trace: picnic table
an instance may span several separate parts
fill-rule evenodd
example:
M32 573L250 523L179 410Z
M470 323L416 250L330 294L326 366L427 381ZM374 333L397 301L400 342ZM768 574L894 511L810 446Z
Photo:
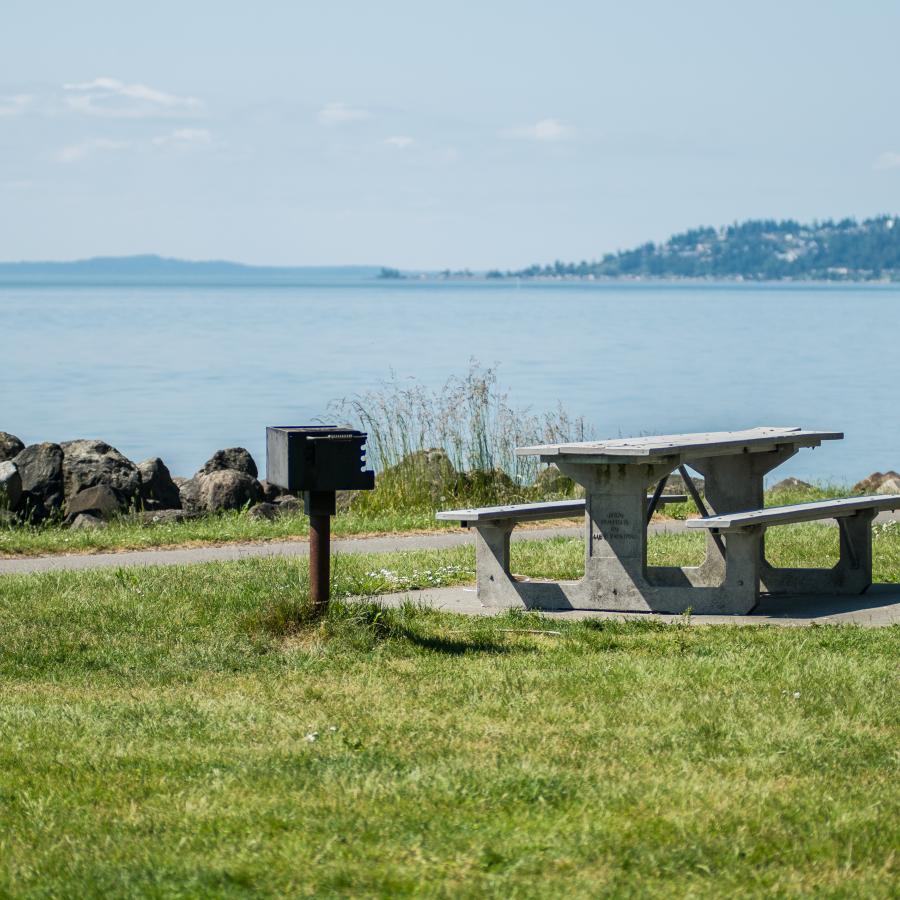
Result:
M900 508L900 495L851 498L767 509L763 507L764 476L804 448L817 448L823 441L843 439L841 432L805 430L799 427L758 427L745 430L626 438L517 448L518 455L536 455L584 487L585 575L579 581L553 582L516 578L509 570L509 535L519 520L540 518L539 504L441 512L438 518L455 519L476 528L476 576L478 596L484 605L546 609L586 609L743 614L755 607L761 590L770 593L862 593L871 583L871 522L879 510ZM656 505L664 500L666 480L678 469L702 516L687 522L688 527L704 529L708 535L705 561L695 567L653 567L647 565L647 524ZM840 528L841 561L831 569L775 569L765 560L764 537L767 526L825 518L836 518ZM702 498L687 471L688 465L706 481Z

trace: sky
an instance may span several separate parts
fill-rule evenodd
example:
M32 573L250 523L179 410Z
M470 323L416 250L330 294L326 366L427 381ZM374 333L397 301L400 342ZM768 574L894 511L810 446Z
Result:
M0 28L0 260L41 260L144 253L278 265L387 265L405 268L516 268L540 261L590 259L692 227L763 217L808 219L900 213L900 4L887 0L854 3L755 0L751 2L468 2L296 2L205 0L139 2L4 0Z

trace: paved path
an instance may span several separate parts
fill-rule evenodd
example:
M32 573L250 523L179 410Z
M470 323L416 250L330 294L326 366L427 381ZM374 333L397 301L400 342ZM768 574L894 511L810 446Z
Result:
M816 624L855 624L867 627L878 627L900 624L900 584L874 585L863 595L841 598L812 596L781 597L776 600L764 597L752 614L739 616L723 615L692 615L690 621L694 624L715 624L805 626ZM380 595L377 600L389 606L397 606L407 601L455 613L470 615L495 615L503 610L483 608L476 599L474 587L453 587ZM684 623L686 618L678 615L569 610L543 613L548 620L618 619L662 621L668 623Z
M183 565L264 557L307 557L309 549L307 540L245 543L232 543L215 546L116 552L112 553L58 555L0 559L0 575L41 572L155 565ZM441 549L466 545L473 541L472 534L462 531L439 533L332 539L332 548L334 553L375 553L427 549ZM513 541L544 539L554 537L578 537L583 531L577 526L517 530L512 536ZM681 530L683 526L679 521L652 526L657 529Z

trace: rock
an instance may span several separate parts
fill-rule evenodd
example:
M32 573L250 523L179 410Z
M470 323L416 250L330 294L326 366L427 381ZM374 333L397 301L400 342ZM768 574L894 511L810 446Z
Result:
M188 512L197 513L215 512L232 509L240 509L258 502L262 499L262 492L259 482L254 478L240 471L229 469L215 470L203 475L198 475L191 479L173 478L179 490L182 509Z
M42 443L26 446L13 460L21 477L23 495L20 506L26 518L34 523L42 521L55 511L61 509L64 499L63 476L63 452L60 445L52 443Z
M150 508L151 501L154 509L180 509L181 501L179 488L173 480L167 467L160 458L150 458L139 463L137 467L141 477L140 496L145 508Z
M103 520L87 513L83 513L76 515L69 527L73 530L95 530L105 528L106 524Z
M258 469L251 455L245 448L235 447L217 451L204 465L197 473L197 476L205 475L224 470L232 470L243 473L255 479L258 475Z
M271 520L275 518L277 509L274 503L262 502L256 504L249 509L248 515L251 519L258 520Z
M783 491L812 490L813 485L793 477L789 477L779 481L769 489L774 492Z
M900 477L890 477L884 479L881 484L876 490L876 494L900 494Z
M73 440L61 444L63 455L63 476L66 498L70 499L87 488L103 484L111 488L115 493L122 508L126 509L138 501L141 484L141 475L136 466L116 449L100 440Z
M300 499L291 495L285 495L280 497L275 505L277 514L280 515L288 515L302 513L304 512L304 502Z
M0 462L12 460L16 456L25 448L24 444L18 437L6 432L0 431Z
M120 513L120 503L118 495L109 485L99 484L81 491L66 501L66 522L71 523L80 515L85 514L99 519L108 520L113 518Z
M61 507L54 507L49 510L45 506L40 496L32 491L23 490L19 504L18 517L25 524L37 525L43 522L58 511Z
M199 484L199 508L206 512L241 509L258 502L262 496L258 481L249 475L232 469L216 470L195 479Z
M182 509L163 509L154 511L143 511L137 514L136 518L140 523L145 525L164 524L178 522L198 517L198 513L192 513Z
M687 490L685 482L681 475L677 473L671 473L668 478L664 491L665 494L687 494L690 499L690 492ZM705 481L702 477L694 476L691 479L698 492L703 495L705 488ZM655 484L647 490L650 494L655 488Z
M438 447L416 451L408 455L395 465L388 468L377 477L377 486L384 490L392 490L403 495L414 495L425 493L432 502L439 503L443 498L456 492L459 485L460 476L446 452Z
M200 497L200 478L186 479L177 477L172 480L178 488L181 508L186 511L194 513L198 513L203 511Z
M540 471L534 483L534 488L539 491L542 496L551 495L571 495L575 493L575 481L562 474L556 465L551 464Z
M259 481L264 501L270 503L274 503L282 496L287 494L286 490L265 480Z
M458 483L465 496L474 497L478 503L496 503L501 504L514 501L520 494L520 489L514 481L505 471L498 469L492 470L466 472L459 477Z
M22 479L17 467L11 460L0 462L0 509L12 511L18 507L23 494Z
M890 469L887 473L876 472L854 485L852 489L852 493L857 494L883 494L900 493L900 474Z

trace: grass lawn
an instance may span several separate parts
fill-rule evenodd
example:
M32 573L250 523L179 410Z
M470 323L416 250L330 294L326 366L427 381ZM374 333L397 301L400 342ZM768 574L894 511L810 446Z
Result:
M276 559L165 569L129 569L2 578L0 589L0 896L382 896L545 897L898 896L900 693L900 629L735 627L610 622L558 623L533 614L468 619L409 607L398 610L336 602L326 621L308 621L304 561ZM337 559L333 590L337 597L472 580L473 551L460 549ZM582 563L578 540L517 544L515 565L535 575L575 577ZM806 526L774 532L769 554L778 561L826 559L831 529ZM876 533L876 578L900 582L900 530L892 526ZM664 563L699 553L701 535L668 535L652 541L651 562Z

